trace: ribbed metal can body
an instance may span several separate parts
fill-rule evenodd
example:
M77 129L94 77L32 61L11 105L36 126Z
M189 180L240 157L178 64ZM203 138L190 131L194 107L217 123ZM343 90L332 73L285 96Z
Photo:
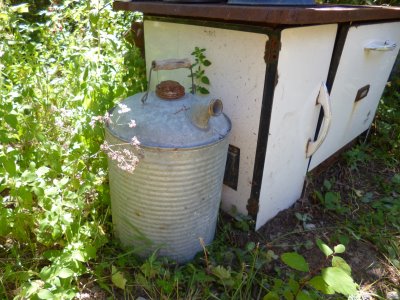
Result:
M113 223L115 232L123 245L135 247L141 255L147 255L158 249L159 255L169 257L179 262L185 262L193 258L197 252L203 250L199 240L203 239L206 245L212 242L214 237L220 201L224 171L227 156L228 140L226 136L218 142L200 147L192 148L164 148L142 147L140 161L134 172L130 174L120 169L115 161L109 159L109 174ZM110 145L125 144L120 147L132 150L131 146L113 135L106 128L106 139Z

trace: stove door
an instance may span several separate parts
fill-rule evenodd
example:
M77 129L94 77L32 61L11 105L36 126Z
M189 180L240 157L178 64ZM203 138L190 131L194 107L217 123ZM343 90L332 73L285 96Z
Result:
M312 157L309 170L311 170L370 127L386 83L399 50L400 44L400 22L383 23L354 26L350 27L331 91L332 119L330 130L324 142L316 153Z
M278 60L278 76L273 99L270 125L268 135L268 140L259 201L259 210L256 223L256 230L282 210L287 208L300 198L309 161L307 150L310 141L314 136L321 104L327 102L323 100L325 88L324 84L327 79L328 72L336 36L337 24L330 24L286 29L281 32L281 47Z

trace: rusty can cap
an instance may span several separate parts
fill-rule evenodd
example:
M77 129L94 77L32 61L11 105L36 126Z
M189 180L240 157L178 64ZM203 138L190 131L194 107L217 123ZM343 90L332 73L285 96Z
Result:
M162 99L167 100L173 100L178 99L184 96L185 94L185 89L179 82L171 80L165 80L167 81L163 81L156 86L156 95Z

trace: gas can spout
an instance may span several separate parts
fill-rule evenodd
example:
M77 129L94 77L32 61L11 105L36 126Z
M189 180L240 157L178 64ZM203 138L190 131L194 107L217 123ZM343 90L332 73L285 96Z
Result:
M208 129L208 123L211 116L217 116L221 114L223 110L223 104L220 99L204 100L200 100L196 99L193 103L189 111L189 115L191 119L192 124L193 124L199 128L204 129Z

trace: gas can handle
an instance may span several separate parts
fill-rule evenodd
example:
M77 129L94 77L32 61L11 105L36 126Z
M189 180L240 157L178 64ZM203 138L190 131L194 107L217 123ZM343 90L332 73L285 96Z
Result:
M192 82L192 94L196 93L195 92L194 78L193 76L192 65L189 59L166 59L162 60L153 60L151 66L149 73L149 77L148 86L146 93L143 96L141 100L143 104L146 102L148 95L151 83L151 75L153 70L157 71L162 70L173 70L181 68L186 68L190 69L190 71Z
M191 68L192 65L189 59L166 59L164 60L153 60L152 63L152 69L156 71L163 70L172 70L182 68Z
M321 104L322 108L324 112L324 117L323 126L317 139L317 140L313 141L310 139L307 144L306 151L306 157L308 158L314 154L318 149L321 145L325 139L328 133L330 127L332 115L331 107L330 96L325 83L322 82L317 100L317 104Z

